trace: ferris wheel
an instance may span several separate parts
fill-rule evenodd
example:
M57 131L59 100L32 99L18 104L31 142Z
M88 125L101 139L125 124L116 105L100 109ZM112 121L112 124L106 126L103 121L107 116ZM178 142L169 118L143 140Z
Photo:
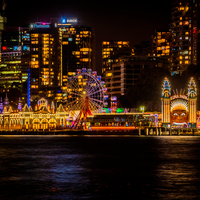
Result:
M82 69L77 70L77 73L72 76L68 77L67 87L66 92L67 100L66 107L68 111L76 112L77 114L76 118L81 117L83 114L85 119L86 118L88 113L89 114L101 111L102 108L107 104L106 99L107 101L108 97L106 94L107 89L105 87L105 82L101 81L101 76L97 76L97 72L90 69L81 68L83 69L81 70Z

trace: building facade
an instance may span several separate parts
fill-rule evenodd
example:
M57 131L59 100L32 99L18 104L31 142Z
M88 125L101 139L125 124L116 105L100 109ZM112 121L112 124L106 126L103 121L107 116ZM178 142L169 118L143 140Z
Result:
M168 67L171 71L170 67L171 59L171 45L172 35L170 30L156 30L154 35L152 35L151 42L151 56L156 57L161 57L166 60L165 61L164 63L166 67Z
M172 21L171 25L172 39L171 54L172 52L172 65L173 71L177 71L181 72L185 70L189 65L194 64L194 65L198 64L199 52L198 45L199 47L199 1L197 0L176 0L172 5L172 10L171 15Z
M3 112L0 115L0 129L1 131L10 130L32 130L30 131L39 130L62 129L66 128L68 124L68 115L61 104L60 105L57 109L56 111L53 102L49 108L48 103L48 101L42 98L37 103L35 110L25 104L21 111L19 110L13 110L11 107L4 104Z
M102 71L103 77L106 72L107 71L111 70L112 66L112 64L117 64L115 63L119 62L120 57L126 56L130 56L132 51L131 50L129 41L119 41L112 40L108 41L103 41L102 44Z
M23 83L27 81L28 76L27 75L27 70L29 67L29 52L30 48L25 44L27 43L23 43L23 37L24 32L23 28L19 27L5 27L5 28L2 32L2 44L1 53L0 74L0 82L1 90L5 91L9 91L9 88L18 88L22 93Z

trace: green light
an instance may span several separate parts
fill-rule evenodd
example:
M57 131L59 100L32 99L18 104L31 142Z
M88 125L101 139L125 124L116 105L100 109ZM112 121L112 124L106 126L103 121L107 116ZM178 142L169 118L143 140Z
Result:
M124 111L124 109L122 108L117 108L116 112L119 113L123 113Z

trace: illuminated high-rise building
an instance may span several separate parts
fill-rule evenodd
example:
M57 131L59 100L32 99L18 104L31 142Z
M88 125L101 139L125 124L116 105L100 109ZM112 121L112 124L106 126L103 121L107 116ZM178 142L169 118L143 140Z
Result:
M170 68L171 58L171 47L172 35L170 30L156 30L154 35L152 35L151 40L151 56L156 57L162 57L163 63L166 67Z
M29 102L42 96L45 96L58 101L62 101L62 94L61 87L65 85L63 82L67 82L68 73L74 73L77 69L86 68L95 69L95 47L94 49L95 41L94 30L88 27L77 25L77 19L71 19L65 20L61 19L57 19L48 23L38 22L30 24L30 27L23 28L19 27L15 28L6 28L2 33L3 38L2 41L2 59L0 71L0 84L7 85L9 80L9 84L12 84L11 80L21 84L25 81L27 81L27 91L29 98Z
M112 70L112 64L119 62L119 58L125 56L130 56L131 54L131 50L129 41L119 41L112 40L108 41L103 41L102 44L102 74L104 75L106 71Z
M53 98L55 98L56 94L59 89L58 87L61 86L61 80L62 80L60 71L61 67L61 45L59 42L59 37L57 29L54 25L55 24L38 22L31 25L30 30L30 58L31 78L30 82L31 92L31 99L37 98L42 95Z
M9 88L17 88L22 92L23 83L26 82L27 78L27 70L29 66L29 44L23 43L23 37L22 37L25 33L23 28L19 27L5 27L5 28L2 32L2 45L1 52L0 73L0 86L6 90L9 90Z
M95 70L95 34L94 29L89 27L78 25L77 24L77 20L75 19L69 19L67 20L63 19L58 21L61 21L55 24L58 28L59 32L59 37L61 44L61 66L62 82L66 82L68 74L69 72L69 76L72 72L76 72L77 69L79 69L83 68Z
M169 30L156 30L154 35L152 35L152 55L150 56L154 56L161 57L159 56L165 57L169 57L171 53L171 49L170 51L171 45L171 31Z
M176 0L172 5L172 10L171 15L172 21L171 25L172 35L172 45L171 49L172 57L172 70L181 72L186 69L189 65L193 64L195 65L197 64L199 51L198 49L199 43L199 0Z

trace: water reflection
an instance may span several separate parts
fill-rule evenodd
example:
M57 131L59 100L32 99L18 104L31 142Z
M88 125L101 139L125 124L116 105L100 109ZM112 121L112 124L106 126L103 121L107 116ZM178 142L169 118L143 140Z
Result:
M157 168L158 178L160 182L160 187L158 188L160 197L168 199L194 199L199 196L199 192L197 192L199 187L199 170L196 159L195 154L196 148L199 143L199 137L185 137L175 136L173 137L160 137L159 142L162 147L159 155L161 161Z
M131 137L123 136L105 137L101 136L63 137L58 136L54 137L25 137L0 137L0 186L2 191L0 194L0 199L19 199L78 199L82 198L91 199L160 199L199 199L200 195L200 160L199 156L200 146L200 137L183 137L179 136L165 137Z

